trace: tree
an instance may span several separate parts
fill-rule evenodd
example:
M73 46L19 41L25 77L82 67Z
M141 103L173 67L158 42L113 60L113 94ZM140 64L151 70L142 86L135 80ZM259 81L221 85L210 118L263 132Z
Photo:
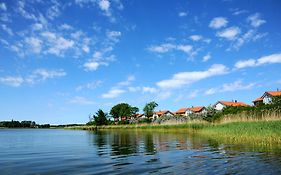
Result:
M110 113L115 119L121 117L126 117L126 118L135 114L140 110L136 107L133 107L126 103L120 103L116 105L112 107L112 108L110 112Z
M146 103L145 107L143 109L145 116L150 117L153 115L154 109L159 105L155 102L153 101L149 103Z
M88 125L96 125L98 126L103 125L107 125L108 123L108 118L107 120L108 114L103 112L103 110L99 109L96 113L87 124Z

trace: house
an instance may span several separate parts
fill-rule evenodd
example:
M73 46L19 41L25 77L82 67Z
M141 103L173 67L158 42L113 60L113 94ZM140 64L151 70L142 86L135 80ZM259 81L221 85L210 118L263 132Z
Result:
M281 91L279 90L275 91L266 91L262 96L258 98L253 101L254 105L256 106L260 104L270 104L272 102L272 98L277 96L281 96Z
M168 110L161 110L163 111L154 112L154 113L152 117L154 119L156 119L160 117L167 116L174 116L174 113L173 113Z
M243 107L250 106L242 102L239 102L235 100L236 101L218 101L216 104L215 102L214 109L218 110L222 110L224 108L229 106L238 107Z
M207 111L207 109L205 107L201 106L197 107L185 108L182 108L175 112L175 114L179 115L188 116L190 114L199 114L206 113Z
M200 107L196 107L188 108L187 113L190 114L202 114L207 113L207 109L203 106L198 106Z
M143 119L147 117L143 114L135 114L134 118L135 117L137 119Z
M177 115L181 115L186 116L189 114L187 112L188 108L182 108L178 110L174 113Z

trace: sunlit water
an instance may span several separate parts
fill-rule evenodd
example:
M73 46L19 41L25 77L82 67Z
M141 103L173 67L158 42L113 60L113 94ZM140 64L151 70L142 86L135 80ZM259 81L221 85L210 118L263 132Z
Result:
M281 174L281 146L267 149L259 149L249 145L230 145L219 143L215 140L210 138L204 138L182 132L155 132L129 130L125 131L116 130L99 132L43 129L0 129L0 175L11 174L15 175L24 174L44 174L48 175L53 174L153 174L258 174Z

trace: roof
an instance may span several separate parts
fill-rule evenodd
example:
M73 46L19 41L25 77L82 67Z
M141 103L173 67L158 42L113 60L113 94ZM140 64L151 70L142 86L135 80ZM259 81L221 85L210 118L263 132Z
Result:
M268 91L264 93L266 93L272 96L280 96L281 95L281 91L277 90L279 91Z
M202 106L198 106L200 107L196 107L188 108L188 110L189 110L196 113L197 112L203 111L202 110L206 107Z
M143 116L145 114L136 114L135 116L138 118Z
M259 102L264 100L262 99L264 98L260 97L256 99L252 102Z
M178 110L174 113L178 114L182 114L186 112L189 108L182 108Z
M154 114L159 115L163 115L169 113L170 113L174 114L168 110L164 110L162 111L154 112Z
M218 102L226 106L237 106L235 107L240 106L250 106L242 102L238 102L226 101L220 101Z

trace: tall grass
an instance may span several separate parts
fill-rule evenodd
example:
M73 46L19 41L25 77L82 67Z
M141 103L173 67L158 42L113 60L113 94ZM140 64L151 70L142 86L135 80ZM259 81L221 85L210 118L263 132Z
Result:
M281 120L281 110L267 110L261 111L255 110L257 111L243 111L237 114L229 114L225 115L219 120L215 123L225 123L238 122L255 121L270 121Z

